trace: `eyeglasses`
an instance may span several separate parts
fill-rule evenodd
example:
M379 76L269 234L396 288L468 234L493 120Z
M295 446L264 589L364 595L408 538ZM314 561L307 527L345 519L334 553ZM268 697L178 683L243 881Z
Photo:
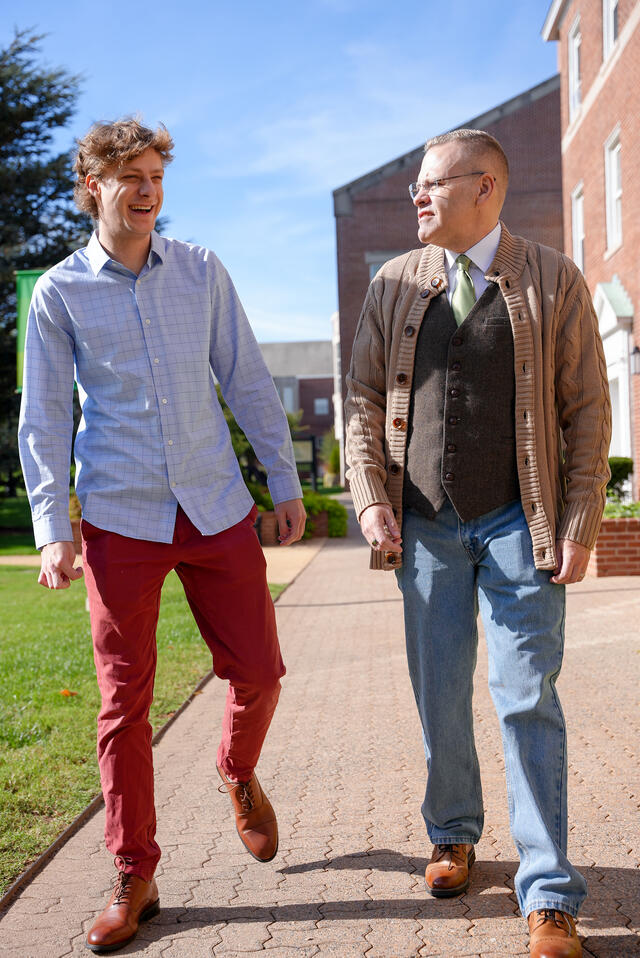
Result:
M418 194L423 191L430 195L436 189L444 185L447 181L469 176L484 175L492 175L482 171L474 171L468 173L442 177L422 183L415 182L410 184L408 188L412 200L415 200ZM495 177L491 177L495 182Z

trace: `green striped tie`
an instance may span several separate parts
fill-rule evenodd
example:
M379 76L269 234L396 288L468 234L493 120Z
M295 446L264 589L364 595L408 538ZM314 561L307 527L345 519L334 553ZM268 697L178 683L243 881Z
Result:
M455 261L457 265L457 284L452 296L451 305L457 325L460 326L470 311L476 301L476 294L472 279L469 270L471 263L470 258L464 254L460 254Z

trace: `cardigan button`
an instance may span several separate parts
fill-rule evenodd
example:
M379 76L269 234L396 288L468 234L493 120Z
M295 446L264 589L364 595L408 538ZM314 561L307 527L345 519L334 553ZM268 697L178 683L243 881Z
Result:
M391 474L396 475L400 472L400 466L396 463L394 463L390 465L389 470Z
M397 554L393 552L386 552L385 555L385 561L394 566L397 562Z
M408 378L407 374L402 373L398 373L396 377L396 382L399 384L404 384L407 382Z
M410 337L412 337L415 333L415 327L411 325L409 325L405 327L404 332L405 336Z
M392 424L394 428L398 429L402 431L406 430L406 421L400 417L394 419Z
M428 290L424 290L420 293L420 297L424 299L428 298L429 294L430 296L430 291Z

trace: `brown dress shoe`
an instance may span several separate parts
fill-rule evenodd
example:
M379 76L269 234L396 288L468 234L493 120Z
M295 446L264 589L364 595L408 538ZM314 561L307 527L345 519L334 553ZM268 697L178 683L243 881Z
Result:
M150 919L159 912L159 900L156 880L146 881L135 875L120 871L108 905L95 921L87 937L87 947L95 953L106 953L114 951L124 946L136 936L140 922Z
M544 909L532 912L528 916L528 921L530 936L530 952L531 958L581 958L583 953L580 941L577 935L574 919L570 915L555 909Z
M467 844L438 844L434 846L430 863L426 866L425 879L428 891L435 897L441 898L454 897L465 892L469 885L469 875L470 869L475 860L475 853L473 845Z
M235 782L229 779L221 769L216 767L223 783L218 790L229 792L234 808L238 835L250 854L258 861L269 862L275 857L278 849L278 828L275 814L270 802L263 791L255 773L248 782Z

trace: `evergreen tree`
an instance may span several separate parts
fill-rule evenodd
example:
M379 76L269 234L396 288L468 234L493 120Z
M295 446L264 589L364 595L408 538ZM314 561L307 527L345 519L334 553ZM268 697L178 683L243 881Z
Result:
M15 436L19 403L15 390L15 327L16 321L15 270L49 267L86 242L92 228L90 219L77 211L73 203L72 150L57 153L53 146L54 135L73 117L81 79L62 68L49 68L40 63L40 37L27 30L17 32L9 46L0 50L0 485L5 484L9 494L13 494L19 473Z

